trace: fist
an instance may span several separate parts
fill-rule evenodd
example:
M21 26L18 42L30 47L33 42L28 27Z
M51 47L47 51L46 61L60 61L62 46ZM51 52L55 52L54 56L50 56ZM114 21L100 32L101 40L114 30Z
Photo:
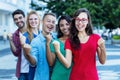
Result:
M12 33L8 33L7 35L10 41L11 39L12 41Z
M31 48L32 47L28 44L24 44L23 49L25 54L29 55Z
M98 40L98 46L99 46L105 43L105 40L101 38Z
M59 50L60 49L60 45L59 42L55 40L55 42L54 40L52 44L54 45L55 49L55 50Z
M47 43L50 43L52 39L52 37L49 33L48 35L45 35L45 36Z
M26 37L24 36L20 33L20 39L21 45L24 45L26 41Z

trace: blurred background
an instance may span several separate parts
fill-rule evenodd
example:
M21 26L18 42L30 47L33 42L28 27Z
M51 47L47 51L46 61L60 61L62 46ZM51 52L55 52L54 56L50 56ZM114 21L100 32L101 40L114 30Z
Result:
M15 73L16 59L11 53L8 40L7 39L7 34L9 33L13 33L17 28L13 21L12 16L12 12L17 9L21 9L25 12L26 16L28 12L32 10L36 10L39 14L41 18L41 19L45 12L54 12L57 16L58 19L61 16L59 15L66 14L72 16L77 9L85 7L86 8L90 11L91 18L92 20L94 33L96 33L98 34L106 40L106 46L107 56L107 60L105 65L100 65L98 61L97 63L97 67L100 79L101 80L120 80L120 38L120 21L119 23L120 17L120 0L0 0L0 46L0 80L16 80Z

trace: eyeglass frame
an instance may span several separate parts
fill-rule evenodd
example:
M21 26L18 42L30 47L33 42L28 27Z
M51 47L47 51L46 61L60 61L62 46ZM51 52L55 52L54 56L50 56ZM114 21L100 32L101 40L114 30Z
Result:
M81 21L83 23L87 23L85 22L89 20L85 18L79 19L81 18L74 18L76 22L80 22Z

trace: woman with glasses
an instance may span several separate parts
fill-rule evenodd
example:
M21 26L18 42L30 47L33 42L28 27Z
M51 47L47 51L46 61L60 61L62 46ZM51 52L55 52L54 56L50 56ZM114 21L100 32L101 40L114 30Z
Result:
M60 50L58 50L62 47L60 47L58 42L56 41L55 40L54 45L57 55L60 59L63 64L68 68L71 66L71 63L73 59L73 64L72 69L69 80L99 80L98 77L98 75L96 67L96 53L97 51L98 58L100 63L103 64L105 63L106 57L106 53L105 49L104 40L98 35L93 33L91 20L89 12L86 8L82 8L78 10L77 10L74 15L73 17L74 17L71 24L70 35L68 39L66 40L65 45L66 56L64 58L61 54Z

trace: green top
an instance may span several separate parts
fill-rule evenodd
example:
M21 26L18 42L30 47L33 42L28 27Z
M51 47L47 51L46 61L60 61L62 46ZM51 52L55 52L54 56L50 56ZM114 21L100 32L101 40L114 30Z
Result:
M71 67L67 69L59 60L57 56L56 55L56 60L54 65L52 74L51 79L52 80L69 80L69 76L71 71ZM60 44L60 50L63 56L65 56L64 43L62 42L58 39L56 39ZM55 53L54 47L51 43L50 45L50 48L53 53Z

